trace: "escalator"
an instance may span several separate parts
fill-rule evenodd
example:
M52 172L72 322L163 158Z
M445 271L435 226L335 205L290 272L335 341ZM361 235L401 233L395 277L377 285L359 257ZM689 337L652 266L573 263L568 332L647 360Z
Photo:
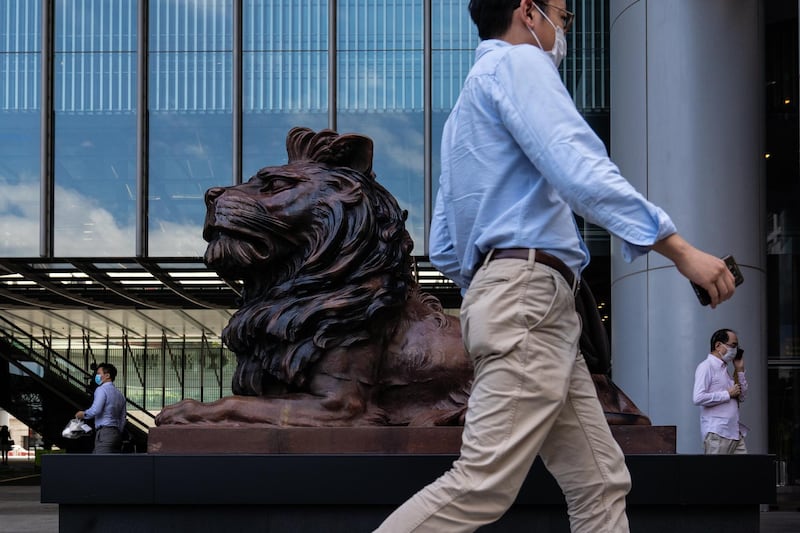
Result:
M0 406L42 436L45 448L54 445L69 452L92 452L93 438L66 439L60 433L75 413L91 404L93 397L90 385L93 376L39 341L25 334L0 318L0 401ZM123 452L146 452L148 430L154 416L128 399L128 423Z

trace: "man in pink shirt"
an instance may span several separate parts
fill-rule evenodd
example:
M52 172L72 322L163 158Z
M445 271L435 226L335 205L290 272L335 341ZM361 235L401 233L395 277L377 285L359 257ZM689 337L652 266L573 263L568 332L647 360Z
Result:
M705 454L747 454L744 438L748 429L739 420L739 403L744 400L748 387L745 375L745 367L736 332L729 329L720 329L712 335L710 343L711 351L705 360L700 363L696 369L693 394L693 403L701 407L700 421ZM733 378L728 371L728 366L732 361L734 369Z

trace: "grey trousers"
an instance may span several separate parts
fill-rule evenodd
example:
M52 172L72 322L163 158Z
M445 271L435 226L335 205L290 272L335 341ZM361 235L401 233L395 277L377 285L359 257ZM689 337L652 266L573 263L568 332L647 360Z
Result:
M120 430L115 427L109 426L104 426L97 430L95 434L95 443L93 453L98 454L120 453L122 446L122 438Z

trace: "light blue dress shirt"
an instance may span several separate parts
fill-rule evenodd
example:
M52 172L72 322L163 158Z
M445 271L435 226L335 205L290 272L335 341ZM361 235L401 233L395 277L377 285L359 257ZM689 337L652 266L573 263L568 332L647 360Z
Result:
M442 138L440 187L436 200L430 235L430 258L435 267L465 290L482 258L492 248L534 248L543 250L559 258L578 276L589 262L589 253L575 222L573 212L602 227L623 240L623 256L628 262L647 252L654 243L677 231L666 213L648 201L624 179L609 158L604 145L578 112L550 58L534 45L515 45L493 39L481 42L476 51L476 61L465 81L463 89L445 125Z
M126 409L126 400L122 393L114 386L112 382L106 382L101 385L95 390L93 402L90 408L83 413L86 419L95 419L95 427L112 426L117 427L120 431L124 431L127 414Z

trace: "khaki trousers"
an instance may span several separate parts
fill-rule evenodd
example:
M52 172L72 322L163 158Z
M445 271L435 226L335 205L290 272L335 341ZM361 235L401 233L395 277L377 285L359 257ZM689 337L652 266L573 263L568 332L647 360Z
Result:
M513 503L537 453L557 480L566 498L572 532L599 533L628 532L624 499L630 488L630 479L621 449L612 437L586 365L578 349L580 321L574 306L574 294L562 276L549 267L534 262L533 252L527 261L511 259L487 260L477 272L463 302L461 316L465 344L475 367L475 378L468 405L460 456L451 469L400 506L376 531L384 533L417 532L446 533L469 532L499 519Z
M725 455L748 454L744 438L740 434L740 439L736 440L728 439L710 431L704 439L704 454L720 454Z

